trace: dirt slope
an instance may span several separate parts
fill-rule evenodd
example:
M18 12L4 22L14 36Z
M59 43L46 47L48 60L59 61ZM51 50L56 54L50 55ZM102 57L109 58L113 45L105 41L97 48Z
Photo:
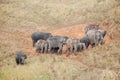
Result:
M32 45L31 34L27 35L27 32L24 33L20 32L13 32L2 30L0 30L0 31L3 36L7 36L15 39L21 42L21 45L16 47L19 49L17 50L22 50L24 52L28 54L35 54L35 48L32 47ZM62 28L49 31L50 32L54 35L68 36L69 37L75 38L79 38L79 39L84 36L84 27L87 25L85 24L78 24L80 25L76 25L65 27ZM109 36L107 34L105 37L105 42L109 42L111 40ZM11 47L7 45L5 46L4 44L6 44L1 42L4 41L3 37L2 39L1 37L1 41L0 43L2 44L6 47L10 48L8 47ZM100 28L107 30L109 29L105 26L100 26Z
M61 28L59 29L49 31L54 35L67 36L73 38L78 38L79 39L83 37L84 35L84 27L87 25L85 24L81 24L79 25L75 25ZM33 48L31 46L32 44L30 36L29 38L26 38L27 41L28 39L28 45L30 46L25 46L25 47L24 51L29 53L33 53L34 55L35 52ZM104 42L109 42L111 40L109 36L107 35L106 35L104 40L106 41ZM107 30L108 28L105 27L107 26L100 26L101 29Z

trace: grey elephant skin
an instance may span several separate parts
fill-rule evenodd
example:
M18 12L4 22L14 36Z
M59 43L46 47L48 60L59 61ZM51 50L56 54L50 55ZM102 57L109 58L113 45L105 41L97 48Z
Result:
M32 38L33 46L34 47L36 42L40 39L45 40L46 40L53 35L50 34L52 33L39 32L34 32L31 37Z
M16 53L16 58L15 56L16 64L24 64L25 63L25 59L27 59L27 55L26 55L22 52L20 51Z

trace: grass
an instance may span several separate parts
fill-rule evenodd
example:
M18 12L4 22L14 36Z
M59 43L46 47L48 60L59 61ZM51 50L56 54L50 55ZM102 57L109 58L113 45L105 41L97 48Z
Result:
M117 42L113 42L108 44L107 44L104 46L100 46L96 47L91 50L83 52L85 53L83 54L82 55L80 59L83 61L81 62L84 62L85 64L89 64L87 65L92 66L104 68L116 68L116 69L120 67L119 63L120 64L119 46L120 46Z
M28 60L26 65L24 66L18 66L10 61L8 62L12 64L11 66L7 65L2 68L1 72L5 72L0 74L4 74L0 76L4 78L4 79L8 79L13 80L13 79L18 80L24 80L28 79L33 80L37 80L41 79L46 80L47 77L47 80L53 80L58 79L67 80L65 79L70 80L72 80L72 76L75 72L76 74L75 70L80 68L76 65L78 64L73 64L73 62L69 61L65 60L67 61L64 61L59 57L55 55L49 56L51 55L42 55L42 58L41 56L32 58ZM64 75L61 74L65 73L64 74ZM48 58L47 60L45 59ZM8 74L10 75L5 75ZM71 76L69 76L70 74ZM8 70L5 70L6 69Z
M120 1L118 0L0 0L0 55L0 80L119 80L120 78L120 53L119 55L120 49L119 50L120 45L120 41L119 43L120 37L120 24L120 12L119 7L120 9ZM61 56L53 54L52 55L48 54L41 54L37 56L32 56L36 53L35 52L34 48L32 48L32 42L30 38L31 34L36 31L43 31L48 32L53 30L54 29L58 29L58 30L62 27L71 25L80 24L88 24L91 23L100 23L98 24L104 25L105 23L105 28L107 28L107 35L112 39L105 43L107 44L102 46L98 46L92 49L89 49L84 51L76 56L67 57L67 58L63 55ZM26 61L26 65L16 65L14 58L15 56L15 52L21 50L25 52L29 57Z
M66 1L68 0L63 1L57 0L37 0L36 1L30 0L15 0L14 2L8 3L3 3L1 6L1 16L3 16L1 20L8 20L7 23L10 24L15 22L16 23L15 26L26 26L33 27L31 26L37 27L42 26L42 25L47 27L47 26L51 27L52 26L61 26L73 24L79 23L94 22L102 22L105 20L109 21L113 20L117 22L119 22L119 1L114 0L108 1L110 0L103 0L99 2L99 0L85 0L77 1L77 2L73 0L71 1ZM118 16L117 18L115 17Z
M12 59L8 60L10 59L3 61L6 62L4 67L1 68L1 73L0 71L1 77L0 75L1 79L2 80L7 80L5 79L14 80L27 80L25 79L34 80L41 80L39 79L46 80L57 80L55 79L62 80L75 80L73 79L80 80L87 80L85 79L90 80L119 80L119 73L118 73L113 70L109 70L107 67L106 69L94 68L86 67L82 65L78 65L78 63L76 63L76 62L69 59L68 60L64 60L61 56L51 55L53 56L47 55L42 55L40 56L35 56L31 58L26 61L27 63L27 64L23 66L21 65L18 66L15 64L13 59L11 60ZM10 63L8 64L6 64L6 63ZM88 77L85 77L86 76Z

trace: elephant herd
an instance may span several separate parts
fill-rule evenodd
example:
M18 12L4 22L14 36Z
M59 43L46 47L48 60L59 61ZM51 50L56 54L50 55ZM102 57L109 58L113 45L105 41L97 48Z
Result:
M104 38L106 34L106 31L99 28L99 25L89 25L85 27L85 31L84 35L85 33L84 37L80 38L81 39L74 38L70 38L66 36L57 36L59 35L54 36L50 33L42 32L34 32L31 36L32 41L33 43L32 42L33 47L37 48L36 49L36 52L39 53L57 53L62 54L63 52L63 46L66 46L66 48L65 52L69 54L83 51L83 50L88 48L90 44L93 48L94 47L98 45L103 45L104 43ZM24 64L24 60L28 58L27 57L24 53L20 51L21 52L17 52L16 57L15 59L17 64Z
M59 35L54 36L50 33L42 32L34 32L31 37L33 42L33 47L36 47L36 52L39 53L57 53L62 54L63 50L63 46L65 45L67 47L66 52L68 53L79 52L83 50L88 48L90 44L93 47L99 44L102 45L104 44L104 36L106 35L106 31L99 28L99 25L89 25L85 27L85 36L79 39L75 38L70 38L66 36L57 36Z

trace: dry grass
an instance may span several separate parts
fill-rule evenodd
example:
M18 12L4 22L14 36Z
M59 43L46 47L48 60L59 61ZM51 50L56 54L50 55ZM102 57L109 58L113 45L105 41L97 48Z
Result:
M8 3L4 3L1 5L1 13L0 15L2 16L1 20L4 21L8 20L7 21L6 25L4 27L8 24L10 24L9 27L10 25L13 29L14 26L21 27L25 28L24 29L28 27L29 29L29 27L39 28L39 26L44 27L44 26L48 27L57 26L61 26L73 24L79 23L94 22L102 22L106 21L108 22L112 21L119 22L120 17L119 16L120 12L119 11L119 1L114 0L108 1L110 0L101 0L103 1L95 0L80 0L82 1L74 0L69 1L67 0L34 0L36 1L30 0L14 0L14 2ZM119 17L116 17L117 16Z
M120 41L119 43L120 37L120 27L120 9L119 11L120 5L120 1L118 0L0 0L0 80L119 80L120 78ZM57 34L59 29L63 27L60 31L63 36L65 33L70 36L78 37L82 35L82 34L78 35L74 35L74 29L71 34L70 33L64 31L69 31L73 29L73 28L77 29L81 29L80 31L83 32L82 27L80 28L76 26L69 27L69 29L67 29L68 27L64 28L64 26L67 26L75 24L80 24L85 25L91 23L100 23L101 25L105 25L104 29L107 29L107 38L108 36L112 39L110 40L106 39L106 44L102 46L98 46L92 49L91 48L80 53L76 56L65 57L65 55L60 56L58 55L42 54L38 56L32 56L36 53L35 52L34 48L32 48L32 42L30 38L31 34L36 31L42 31L49 32L47 31L53 32ZM14 56L15 52L21 50L25 52L29 57L26 61L26 64L22 66L22 65L17 66L14 59L15 55Z
M4 67L1 68L1 72L0 73L1 80L28 80L26 79L33 80L57 80L55 79L60 80L119 80L119 73L117 71L111 70L107 68L106 69L94 68L90 67L80 64L79 64L75 61L68 59L66 60L62 58L64 57L53 55L43 55L39 56L35 56L27 60L27 64L23 66L19 65L18 67L14 62L14 59L8 59L4 60Z

